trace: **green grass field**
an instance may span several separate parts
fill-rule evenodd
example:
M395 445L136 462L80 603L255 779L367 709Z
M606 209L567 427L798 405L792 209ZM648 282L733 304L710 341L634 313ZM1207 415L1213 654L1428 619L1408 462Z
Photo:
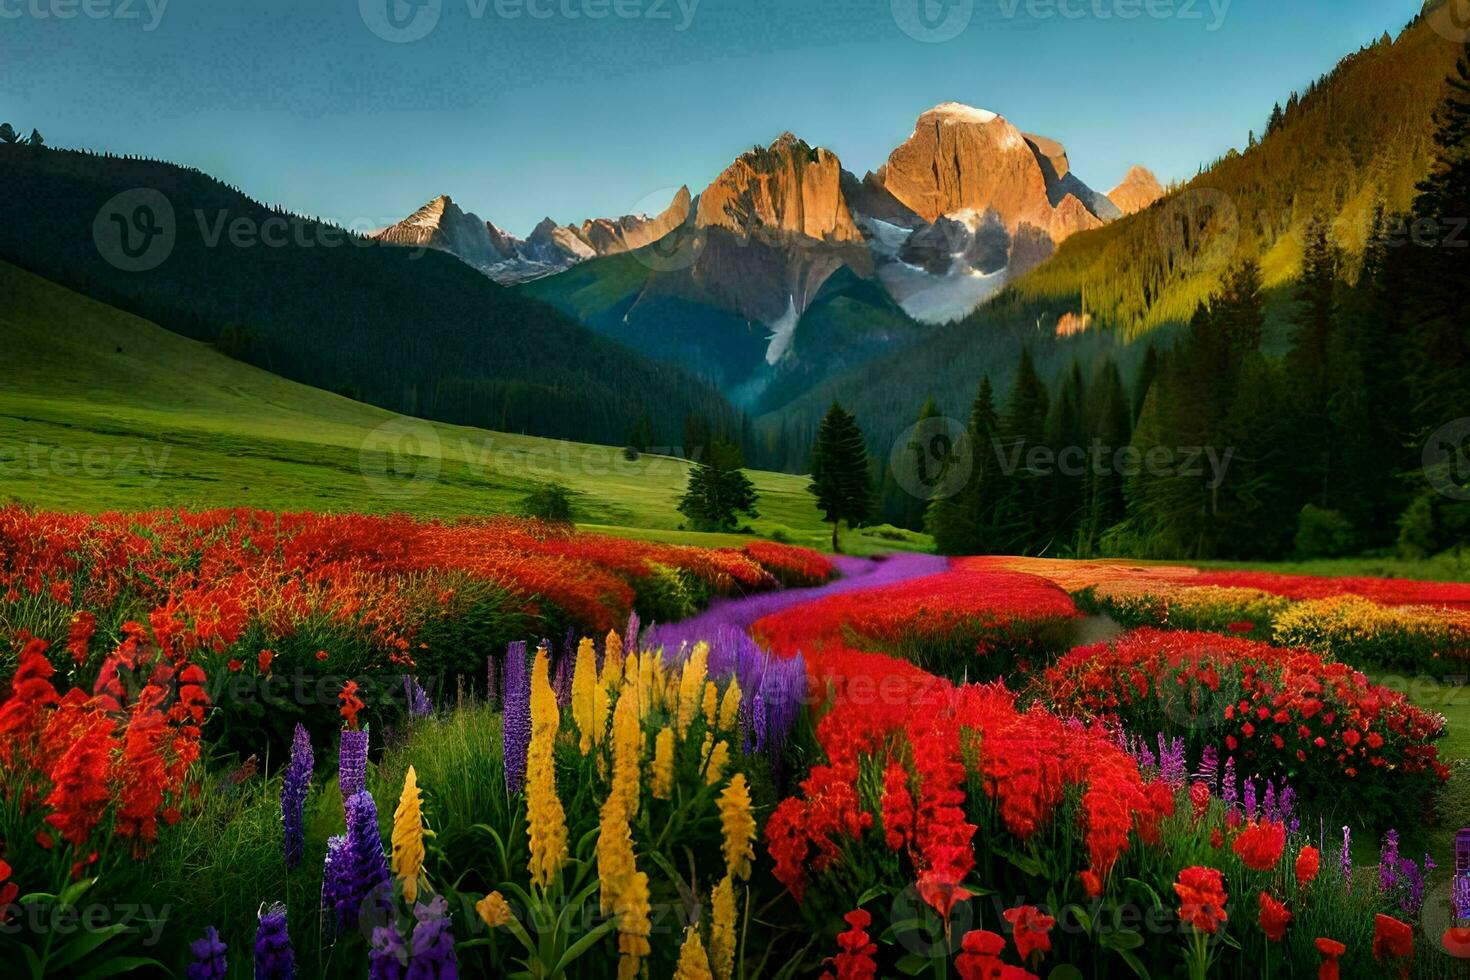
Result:
M561 483L577 493L577 520L587 527L630 537L712 544L738 542L740 537L683 532L675 504L687 481L688 462L650 454L629 462L618 449L508 434L406 418L278 377L0 262L0 329L9 362L0 378L0 500L70 511L237 507L451 516L514 512L527 492L539 483ZM762 516L751 524L758 533L820 548L830 540L802 476L752 471ZM929 547L925 536L866 528L843 536L845 550L860 553Z

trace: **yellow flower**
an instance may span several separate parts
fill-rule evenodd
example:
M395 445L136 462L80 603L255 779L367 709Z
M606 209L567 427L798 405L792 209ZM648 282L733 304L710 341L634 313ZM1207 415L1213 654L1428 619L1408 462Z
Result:
M681 738L687 735L688 729L695 719L701 706L701 699L706 678L708 654L708 643L701 642L696 645L683 667L678 698L678 731Z
M722 739L714 744L709 753L705 774L707 785L713 786L719 783L729 762L730 751L728 743Z
M721 732L732 733L736 730L738 722L738 713L742 697L742 693L736 678L732 678L724 696L719 709L718 727Z
M526 803L530 856L528 866L532 882L543 888L548 887L568 857L567 830L564 810L557 794L555 778L554 748L560 717L555 694L549 682L549 653L543 645L538 649L532 671L530 696L531 736L527 757Z
M498 928L508 923L512 917L511 909L502 894L498 891L493 891L475 904L475 909L480 918L492 929Z
M644 745L644 737L639 718L636 686L625 683L615 710L613 724L613 765L610 795L619 798L628 816L636 815L638 809L641 759Z
M672 793L674 774L674 734L672 729L666 726L659 731L655 741L655 751L651 777L651 793L657 799L668 799Z
M706 681L704 690L702 710L709 726L714 727L716 723L719 709L718 692L715 684L711 681Z
M681 948L673 980L713 980L708 961L699 934L698 927L691 926L686 929L686 938Z
M662 653L655 651L646 651L640 659L638 677L638 687L641 707L644 715L652 708L663 707L661 696L663 683L662 676Z
M605 687L610 688L615 685L622 675L624 664L623 658L622 643L615 633L610 632L605 644L603 667L599 681Z
M405 901L410 907L416 901L420 876L425 853L423 842L424 831L420 797L414 767L410 766L406 774L399 803L395 812L392 834L392 871L401 882Z
M717 980L730 980L733 970L736 945L735 933L737 914L733 877L727 873L713 890L711 899L712 915L709 955L710 963Z
M754 852L753 844L756 833L756 826L751 811L751 799L744 774L736 772L718 799L723 838L723 850L728 873L744 880L749 878Z
M647 938L651 930L647 875L636 869L628 818L619 796L613 794L608 797L601 810L599 833L596 848L600 908L603 913L618 915L619 949L623 955L619 963L618 977L633 978L637 976L640 959L651 951Z
M596 690L598 683L595 648L590 638L584 638L579 645L572 680L571 703L573 718L580 732L580 752L586 756L593 746L602 744L603 730L599 727L596 709Z

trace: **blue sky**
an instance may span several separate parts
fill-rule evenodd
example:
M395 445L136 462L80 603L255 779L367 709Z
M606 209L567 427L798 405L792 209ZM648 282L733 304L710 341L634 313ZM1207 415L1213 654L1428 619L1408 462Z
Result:
M1262 126L1271 106L1386 30L1396 34L1418 7L1410 0L514 0L0 0L0 117L57 145L158 156L204 169L261 200L360 226L394 221L440 193L520 235L547 214L561 222L656 208L683 182L697 192L741 151L790 130L837 153L858 175L880 164L924 108L952 99L1000 112L1022 128L1062 140L1082 178L1106 191L1137 161L1167 180L1185 177Z

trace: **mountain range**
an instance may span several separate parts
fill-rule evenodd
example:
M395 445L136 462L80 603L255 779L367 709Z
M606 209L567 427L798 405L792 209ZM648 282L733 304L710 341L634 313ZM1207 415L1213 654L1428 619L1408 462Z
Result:
M739 156L696 197L682 187L664 212L558 226L548 217L523 242L441 197L375 236L384 242L445 250L502 283L525 282L525 290L636 349L707 377L744 409L768 411L811 385L922 335L923 327L964 317L1015 278L1044 261L1062 241L1079 231L1097 228L1153 203L1165 192L1150 172L1137 166L1111 195L1094 191L1072 170L1066 149L1054 139L1023 133L997 113L948 102L919 115L912 135L876 170L858 178L828 149L811 146L790 132ZM833 325L832 304L844 308Z

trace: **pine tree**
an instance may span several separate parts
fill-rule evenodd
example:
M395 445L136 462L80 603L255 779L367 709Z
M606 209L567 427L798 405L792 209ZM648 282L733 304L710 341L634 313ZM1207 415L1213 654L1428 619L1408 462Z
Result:
M935 540L936 549L941 553L951 555L978 554L995 549L1002 532L996 525L998 497L1002 489L1000 468L997 453L999 426L992 387L987 375L982 381L971 411L967 432L972 463L969 479L955 497L934 501L926 517L926 527Z
M26 143L34 149L40 149L45 146L45 142L39 131L33 128L32 132Z
M903 447L885 468L880 497L881 512L885 520L899 527L917 531L923 529L927 507L931 498L916 495L915 490L934 486L933 481L941 479L948 466L953 465L953 459L943 460L934 458L936 446L923 438L934 434L923 427L926 421L939 418L941 413L936 399L930 394L921 407L916 420L920 435Z
M1142 412L1146 397L1159 372L1160 358L1155 343L1150 343L1144 357L1135 386L1132 404L1132 420L1135 424Z
M0 124L0 143L7 144L16 144L21 139L10 123Z
M1001 426L999 445L1003 467L1003 488L999 525L1009 530L1008 539L1000 543L1004 551L1025 552L1046 544L1050 540L1045 515L1037 505L1047 474L1034 472L1029 468L1028 457L1034 450L1045 448L1049 400L1047 389L1038 376L1029 348L1023 346Z
M1278 101L1274 106L1266 127L1265 135L1268 136L1275 132L1284 122L1284 116L1281 105Z
M865 441L854 417L835 401L820 426L811 460L812 481L808 489L817 499L817 505L825 520L832 523L832 548L840 554L839 526L844 519L852 527L869 518L872 505L871 478Z
M697 531L734 531L738 525L738 515L742 513L750 517L758 516L756 491L742 470L743 460L739 447L725 440L719 440L710 445L704 456L691 470L687 488L678 505L679 511L689 518Z

